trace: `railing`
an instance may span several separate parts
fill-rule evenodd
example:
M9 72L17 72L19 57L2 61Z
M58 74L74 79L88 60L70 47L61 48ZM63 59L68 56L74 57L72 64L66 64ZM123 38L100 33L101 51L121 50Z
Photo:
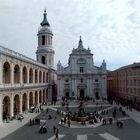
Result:
M30 88L41 87L45 87L46 85L46 87L50 84L46 83L37 83L33 84L12 84L14 85L10 84L1 84L0 87L0 91L13 90L20 90Z

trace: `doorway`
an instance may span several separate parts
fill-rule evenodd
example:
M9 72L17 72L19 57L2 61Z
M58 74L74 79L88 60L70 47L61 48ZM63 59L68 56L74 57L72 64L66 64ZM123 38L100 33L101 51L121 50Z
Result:
M69 92L66 92L65 95L66 98L69 99Z
M84 89L80 89L80 99L83 100L85 96L84 95Z
M95 95L95 97L98 101L99 99L99 92L96 92Z

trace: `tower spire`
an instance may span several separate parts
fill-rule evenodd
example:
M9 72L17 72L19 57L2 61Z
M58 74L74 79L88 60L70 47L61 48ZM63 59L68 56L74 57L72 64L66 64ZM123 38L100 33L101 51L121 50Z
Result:
M83 48L83 43L81 38L81 34L80 37L78 48Z
M48 21L47 22L47 17L46 8L45 7L44 12L43 16L44 14L43 21L39 24L42 26L48 26L49 28L50 25Z

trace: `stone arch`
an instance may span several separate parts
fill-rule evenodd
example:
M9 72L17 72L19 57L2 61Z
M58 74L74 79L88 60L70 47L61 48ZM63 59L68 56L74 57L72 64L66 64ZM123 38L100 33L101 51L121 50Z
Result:
M20 110L20 98L18 94L17 93L14 97L14 115L15 115L19 114Z
M10 63L6 61L3 65L3 83L10 83L11 82L11 78L10 80L11 76L10 69L11 71Z
M23 83L27 83L27 69L24 65L23 70L22 74L23 72Z
M22 96L22 111L26 111L27 109L27 94L25 92Z
M39 83L43 82L42 81L42 73L43 72L39 71Z
M14 68L14 83L20 83L20 68L18 64L16 64Z
M36 68L35 73L35 83L38 83L38 70Z
M35 105L38 106L38 100L39 96L38 98L38 93L39 92L35 91Z
M30 68L29 73L29 83L33 83L33 70L34 69Z
M30 92L29 97L29 107L30 109L33 105L33 94L34 93Z
M41 105L42 101L42 93L40 89L39 94L39 102Z
M5 96L3 99L3 118L4 120L8 118L6 117L10 117L10 97L9 96Z

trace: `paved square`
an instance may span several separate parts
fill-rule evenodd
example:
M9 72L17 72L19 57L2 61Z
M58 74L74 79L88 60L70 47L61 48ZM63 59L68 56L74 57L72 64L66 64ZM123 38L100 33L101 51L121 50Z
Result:
M55 136L54 132L53 131L53 126L55 125L59 130L59 136L58 134L59 139L64 140L94 140L92 139L99 140L139 140L140 138L140 134L139 132L140 128L140 124L139 124L129 116L129 111L126 111L127 114L124 117L120 111L119 113L119 107L117 107L117 118L118 120L122 120L124 125L123 128L119 128L116 126L116 122L114 118L113 123L112 125L106 124L108 125L102 125L93 126L97 124L90 125L88 122L84 125L81 125L81 123L73 122L71 122L71 126L69 127L68 128L68 124L62 125L59 124L62 117L61 114L57 114L57 110L62 111L67 111L66 107L61 107L61 104L58 104L54 106L43 106L44 110L43 112L36 117L43 121L44 120L46 124L48 133L42 134L39 133L39 129L40 125L29 125L29 122L25 125L14 132L3 138L1 139L4 140L32 140L30 139L36 140L40 139L41 140L54 140ZM92 112L96 111L101 112L101 108L100 105L96 106L96 105L92 103L88 103L86 107L86 111L88 112ZM104 110L108 109L108 114L102 115L104 118L108 117L112 117L112 111L116 108L114 105L112 106L108 104L103 104L102 106ZM73 112L77 111L78 103L72 104L74 103L70 103L69 106L69 111ZM48 120L50 114L52 117L52 119ZM46 109L46 108L49 108L47 114Z

